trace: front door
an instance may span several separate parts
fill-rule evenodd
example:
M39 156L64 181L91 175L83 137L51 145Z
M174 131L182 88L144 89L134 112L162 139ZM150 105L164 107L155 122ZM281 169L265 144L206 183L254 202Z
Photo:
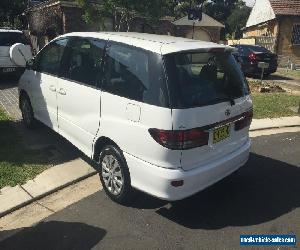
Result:
M32 98L31 100L34 111L35 117L42 122L54 130L58 132L57 113L57 88L59 72L60 72L61 60L68 41L68 39L64 39L56 40L48 45L37 55L35 64L34 69L31 73L30 93L32 93Z
M101 92L99 86L101 80L102 70L102 61L105 44L105 42L100 40L80 38L75 38L69 44L65 58L64 58L62 78L59 79L57 89L58 111L58 115L59 133L67 139L87 155L92 156L92 149L93 141L100 125L100 104Z

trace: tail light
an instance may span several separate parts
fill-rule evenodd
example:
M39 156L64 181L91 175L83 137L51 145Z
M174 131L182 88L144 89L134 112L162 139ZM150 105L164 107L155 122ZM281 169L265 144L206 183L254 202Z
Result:
M251 111L246 112L241 119L235 122L235 131L241 130L242 129L251 125L252 120L253 116L253 110L249 110Z
M250 61L255 61L257 59L257 55L253 53L251 53L251 55L250 53L248 57Z
M209 136L209 132L200 129L182 130L165 130L153 129L149 129L149 132L153 139L161 145L167 148L175 150L183 150L190 149L203 146L208 144Z

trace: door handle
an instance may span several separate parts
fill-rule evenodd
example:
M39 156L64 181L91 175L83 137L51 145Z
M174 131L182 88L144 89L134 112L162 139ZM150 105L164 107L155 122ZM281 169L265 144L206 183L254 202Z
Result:
M55 86L53 85L52 85L48 88L53 92L57 91L56 90Z
M66 93L64 89L62 88L60 88L58 92L58 93L62 95L66 95Z

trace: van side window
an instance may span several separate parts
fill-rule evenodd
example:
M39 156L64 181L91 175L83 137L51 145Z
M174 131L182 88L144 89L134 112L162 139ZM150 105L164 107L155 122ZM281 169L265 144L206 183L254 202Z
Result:
M116 44L112 44L107 50L105 73L105 77L103 85L103 89L111 93L124 97L138 101L142 101L144 93L149 87L149 54L145 51L136 49Z
M106 54L103 84L102 89L113 94L118 95L123 97L152 105L163 107L169 107L169 99L163 65L163 60L161 55L137 48L117 43L111 43L106 50Z
M56 41L55 41L46 46L37 56L36 65L36 69L38 72L42 72L51 74L55 75L59 75L60 68L61 64L61 60L65 49L68 42L68 39L61 39Z
M96 86L97 80L101 79L102 70L101 69L102 65L102 61L105 44L105 42L98 40L86 39L82 39L78 38L73 41L71 41L66 58L66 65L64 65L64 77L79 82L92 86Z

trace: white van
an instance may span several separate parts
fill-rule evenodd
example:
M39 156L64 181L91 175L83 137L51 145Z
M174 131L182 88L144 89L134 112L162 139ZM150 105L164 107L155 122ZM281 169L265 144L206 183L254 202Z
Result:
M165 200L179 200L197 193L232 173L245 164L248 159L250 146L249 127L252 120L252 102L248 86L240 68L231 54L232 48L227 46L175 37L136 33L115 33L70 33L53 40L39 52L35 59L29 63L19 85L20 106L25 124L32 128L36 119L45 124L67 139L85 154L99 163L99 171L104 190L115 201L121 203L128 202L134 188Z
M24 35L22 31L9 29L1 29L0 27L0 76L4 75L8 75L13 76L18 80L23 73L25 69L24 67L21 67L15 64L15 62L11 60L10 55L10 47L17 43L21 43L29 47L30 48L29 42Z

